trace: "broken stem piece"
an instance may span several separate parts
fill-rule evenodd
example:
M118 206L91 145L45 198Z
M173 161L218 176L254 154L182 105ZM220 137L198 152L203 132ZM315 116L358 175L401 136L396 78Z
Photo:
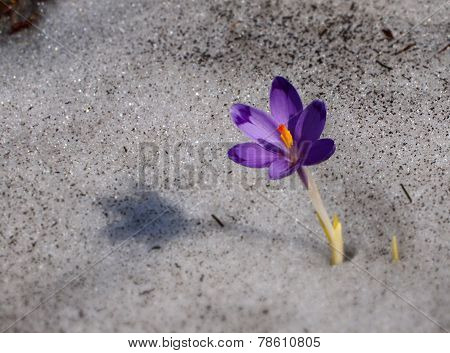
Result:
M331 265L337 265L343 262L344 256L344 245L342 233L342 226L336 214L333 218L333 223L331 222L322 200L317 186L311 174L307 168L304 168L307 178L308 188L308 192L320 223L327 238L331 254L331 258L330 261Z
M395 263L399 261L398 243L396 235L395 234L392 238L391 242L391 246L392 262Z

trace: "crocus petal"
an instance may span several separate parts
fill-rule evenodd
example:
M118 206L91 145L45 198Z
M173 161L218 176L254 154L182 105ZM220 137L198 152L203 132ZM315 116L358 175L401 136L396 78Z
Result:
M267 149L272 147L267 144L273 145L284 151L285 147L280 138L277 129L278 126L274 119L268 114L250 106L242 104L234 104L231 108L230 112L233 121L240 130L249 137L253 139Z
M275 160L279 158L278 154L268 151L259 145L255 143L244 143L233 146L228 152L228 157L235 162L244 166L254 168L260 168L267 167Z
M319 139L322 132L325 126L326 118L326 108L324 102L319 100L315 100L308 105L302 113L297 123L294 134L297 138L297 142L299 139L304 140L314 141Z
M292 125L294 128L296 125L290 122L290 118L294 117L296 113L300 113L303 109L302 103L299 94L289 81L282 77L278 76L273 80L270 92L270 105L271 113L275 120L280 124L285 124L288 128Z
M330 158L334 154L335 150L335 144L333 140L327 138L325 139L321 139L313 142L311 147L309 150L303 163L303 165L307 166L317 164L322 162Z
M270 165L269 170L269 178L272 179L280 179L286 177L290 175L294 172L301 167L301 161L297 161L297 163L293 164L288 160L283 158L281 158L276 160Z
M301 140L301 139L297 141L296 146L297 158L300 160L304 161L306 158L313 143L312 141L306 140Z
M303 123L304 119L304 114L302 113L297 113L290 119L290 123L295 124L293 128L292 125L289 129L292 135L294 142L297 146L298 148L298 144L302 141L301 138L301 127Z

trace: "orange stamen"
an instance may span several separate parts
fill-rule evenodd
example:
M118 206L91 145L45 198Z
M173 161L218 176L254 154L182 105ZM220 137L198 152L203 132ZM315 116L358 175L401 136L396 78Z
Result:
M284 124L280 124L277 129L277 130L280 134L280 137L283 142L287 148L291 148L293 145L293 139L291 134Z

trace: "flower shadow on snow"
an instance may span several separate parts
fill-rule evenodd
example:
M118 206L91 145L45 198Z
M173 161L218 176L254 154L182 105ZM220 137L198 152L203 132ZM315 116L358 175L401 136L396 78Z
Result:
M150 247L155 246L159 246L173 238L187 231L193 225L193 221L187 218L179 207L163 198L156 192L134 192L124 195L105 198L100 201L105 216L108 220L108 224L103 231L110 239L114 246L125 240L133 238L147 243Z

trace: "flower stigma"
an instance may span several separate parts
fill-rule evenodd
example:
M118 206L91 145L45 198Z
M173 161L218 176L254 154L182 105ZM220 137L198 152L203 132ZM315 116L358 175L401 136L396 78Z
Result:
M277 130L280 134L280 137L283 142L288 149L290 149L293 145L293 138L290 132L286 127L284 124L280 124L277 129Z

